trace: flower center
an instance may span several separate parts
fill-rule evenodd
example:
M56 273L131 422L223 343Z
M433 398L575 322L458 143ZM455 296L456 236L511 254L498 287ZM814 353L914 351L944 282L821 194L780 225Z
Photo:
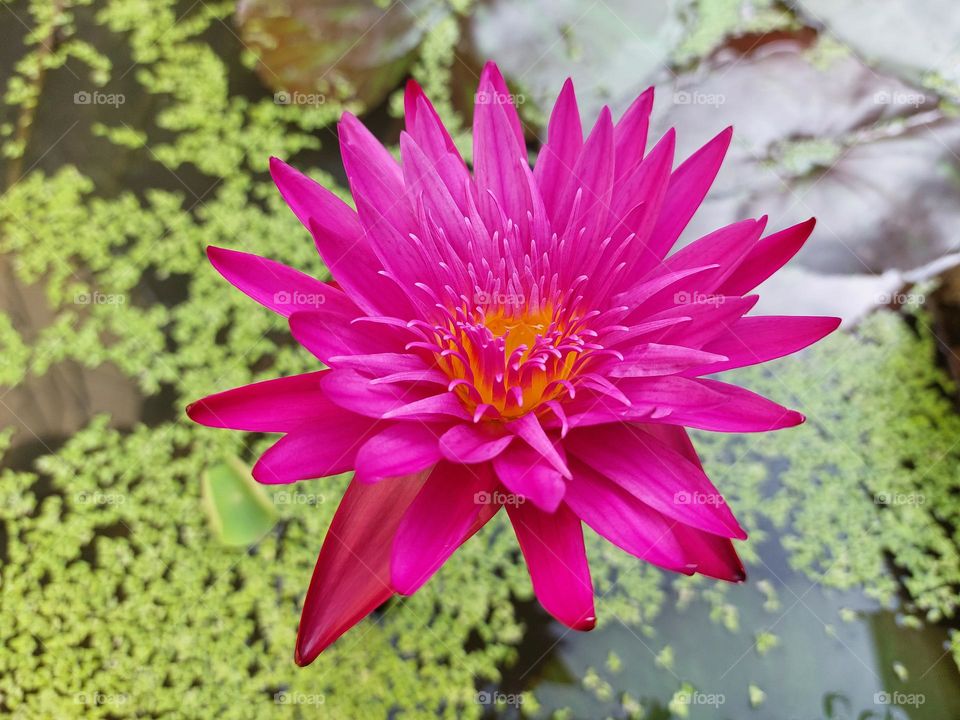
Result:
M592 346L581 336L590 332L577 329L578 322L557 312L550 306L516 308L505 305L491 308L458 308L446 325L437 326L436 331L440 351L437 355L438 366L451 378L451 388L461 399L477 420L485 416L489 419L512 419L539 408L563 394L573 394L572 380L586 359Z

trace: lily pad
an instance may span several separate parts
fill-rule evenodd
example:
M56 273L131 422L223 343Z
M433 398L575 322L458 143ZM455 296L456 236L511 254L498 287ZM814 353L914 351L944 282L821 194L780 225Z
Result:
M621 111L655 78L668 74L667 59L684 38L686 14L693 3L688 0L669 0L665 2L636 2L629 0L611 0L590 5L574 0L495 0L479 5L473 18L471 33L474 46L482 58L494 58L513 83L541 107L550 107L567 76L573 76L581 106L587 113L596 113L604 103Z
M399 83L415 58L417 49L427 30L448 12L437 0L410 0L386 4L372 0L243 0L238 4L236 19L243 41L258 56L257 73L268 86L277 91L277 101L282 104L320 105L333 98L357 100L367 107L375 106Z
M273 507L243 465L235 458L211 466L203 475L202 484L204 503L212 529L222 543L232 546L246 547L258 542L274 525L278 516Z
M769 213L773 230L816 216L818 221L816 232L791 267L822 275L860 276L914 270L956 249L956 228L960 219L960 121L941 112L935 95L874 71L849 53L825 60L803 42L789 39L762 44L747 55L725 49L698 70L677 78L673 85L658 89L654 126L661 133L676 126L680 156L688 154L729 123L735 126L734 141L712 191L684 235L685 242L735 220ZM805 276L784 291L784 297L803 301ZM839 313L845 299L841 287L832 297L821 298L828 306L835 301Z

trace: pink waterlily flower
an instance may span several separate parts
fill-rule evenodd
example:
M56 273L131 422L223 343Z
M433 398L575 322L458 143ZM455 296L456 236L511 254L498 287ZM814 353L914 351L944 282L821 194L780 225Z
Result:
M338 124L341 153L357 211L329 191L275 158L270 169L283 197L313 237L334 282L327 283L260 256L210 246L208 256L221 275L255 300L288 319L292 336L328 368L220 392L190 405L189 417L207 426L284 434L256 463L252 474L262 484L286 483L356 471L326 535L304 603L295 660L303 665L395 593L414 594L464 542L503 508L508 513L541 605L565 626L586 631L596 623L582 524L629 553L665 569L737 582L746 576L731 540L747 536L703 470L685 428L730 432L769 431L801 424L803 415L742 388L704 376L789 355L817 341L838 327L836 318L748 316L758 297L748 293L794 256L813 229L813 219L763 237L766 218L742 220L669 253L711 186L731 138L729 127L674 169L674 134L671 130L646 150L653 89L642 94L616 122L605 107L585 139L572 83L567 80L551 113L545 142L531 170L522 125L501 73L490 63L483 70L476 99L472 173L418 84L408 83L399 162L349 113Z

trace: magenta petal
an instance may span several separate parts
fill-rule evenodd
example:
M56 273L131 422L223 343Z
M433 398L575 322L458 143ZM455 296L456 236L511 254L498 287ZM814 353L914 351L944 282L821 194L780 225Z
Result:
M554 512L562 500L567 484L560 472L548 462L537 452L524 443L517 442L493 459L493 467L502 484L518 498L528 499L539 508L547 512Z
M713 363L721 363L727 359L724 355L686 347L653 343L645 343L632 347L624 356L623 360L613 365L610 371L610 377L637 377L658 376L674 374Z
M688 561L685 551L673 530L679 523L660 514L611 481L604 478L582 463L574 463L575 475L568 488L564 501L577 516L597 533L630 554L667 569L689 575L695 571L695 564Z
M365 311L375 313L379 307L399 309L409 307L405 297L392 283L376 273L381 266L368 242L356 212L330 191L278 159L271 157L270 172L281 194L301 222L310 230L320 254L335 280Z
M566 478L570 478L570 472L557 446L546 434L535 413L527 413L507 424L507 428L521 438L532 448L541 455Z
M592 630L596 622L593 598L593 588L586 555L580 519L564 505L551 514L530 505L511 505L506 507L527 565L535 593L542 606L554 617L566 626L578 630Z
M572 81L568 78L565 82L551 114L547 130L547 141L540 150L535 167L535 177L551 222L558 223L557 210L560 200L560 195L566 186L573 168L576 164L583 142L581 121Z
M742 563L730 539L707 533L679 523L674 528L674 532L690 557L696 562L696 573L717 579L736 583L743 582L746 578L746 573Z
M339 356L362 355L369 355L402 350L404 346L404 339L397 332L388 328L374 327L367 323L339 323L332 321L326 314L315 312L297 312L289 317L290 332L295 339L315 356L332 367L339 367L333 359Z
M393 544L391 559L391 575L393 587L399 594L411 595L424 584L459 546L495 513L499 506L490 503L491 494L496 482L487 465L467 466L441 462L434 468L421 491L408 509L399 525Z
M694 371L697 375L720 372L729 369L762 363L794 353L822 339L839 327L840 319L829 317L783 316L743 317L730 325L727 331L710 341L704 349L728 358L722 361L706 364Z
M810 219L764 238L757 243L723 283L719 290L725 294L742 295L754 289L784 265L798 252L812 232L816 222L814 218Z
M622 180L643 158L648 134L649 120L654 98L654 88L650 87L636 98L615 126L616 180Z
M489 461L499 455L511 442L515 436L509 433L496 433L481 425L472 425L460 424L454 426L441 436L439 443L441 452L450 462L469 464Z
M651 236L650 244L655 254L662 258L676 241L705 197L717 174L732 137L732 128L728 127L679 166L672 174L659 221Z
M254 479L263 484L280 484L330 476L346 472L354 468L357 451L369 435L374 432L374 420L337 409L324 417L309 421L287 434L273 445L259 458L252 471Z
M278 262L252 254L209 246L206 251L210 261L221 275L237 288L264 306L285 317L302 310L319 311L332 325L341 326L359 314L358 308L342 291Z
M392 596L393 590L390 584L390 555L392 542L401 519L423 485L424 477L417 475L387 483L365 485L355 480L349 486L336 512L325 539L304 601L296 645L296 663L302 666L309 664L328 646L368 614Z
M713 534L743 539L747 536L737 522L722 496L703 471L684 457L636 427L625 425L611 425L572 430L565 441L568 450L600 474L616 483L655 510L670 518Z
M443 432L443 427L434 427L414 421L397 423L388 427L367 440L358 450L355 464L358 478L365 482L376 482L385 478L393 478L411 474L430 468L441 459L437 437Z
M188 416L195 422L210 427L227 428L252 432L285 432L295 429L306 421L344 412L326 398L321 389L320 381L326 370L305 374L269 380L251 384L208 396L189 405L186 409Z
M734 385L706 379L698 379L693 381L722 398L721 402L703 407L690 405L680 408L673 408L670 414L661 419L650 419L654 421L684 425L688 427L721 432L766 432L795 426L803 423L805 419L803 415L748 390Z

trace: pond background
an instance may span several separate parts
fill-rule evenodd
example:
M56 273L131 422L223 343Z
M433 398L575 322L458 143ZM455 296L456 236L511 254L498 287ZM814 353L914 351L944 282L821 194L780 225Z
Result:
M960 15L947 0L746 1L504 0L309 1L13 0L0 5L0 179L0 410L4 451L0 502L0 713L13 717L366 718L475 717L853 719L960 719L958 592L960 588L960 417L957 412L960 190ZM208 243L256 252L327 277L307 234L283 204L265 172L269 155L278 155L331 186L343 186L333 124L349 108L391 145L399 139L402 81L413 75L426 87L469 157L469 111L480 66L487 57L499 62L517 96L533 154L553 95L572 74L585 114L609 103L616 114L651 83L657 86L654 134L676 125L680 152L687 154L730 123L736 132L724 169L684 240L734 220L769 213L772 230L817 215L816 233L801 254L762 290L761 312L842 314L845 328L813 350L731 378L807 414L806 426L765 436L696 435L705 466L752 536L741 546L749 577L740 587L668 575L588 537L600 623L592 634L573 633L550 620L535 602L510 529L497 520L470 542L414 598L390 601L304 670L291 661L300 602L345 477L266 489L253 486L247 469L271 438L205 429L185 421L183 405L212 391L314 368L278 318L225 285L203 258Z

